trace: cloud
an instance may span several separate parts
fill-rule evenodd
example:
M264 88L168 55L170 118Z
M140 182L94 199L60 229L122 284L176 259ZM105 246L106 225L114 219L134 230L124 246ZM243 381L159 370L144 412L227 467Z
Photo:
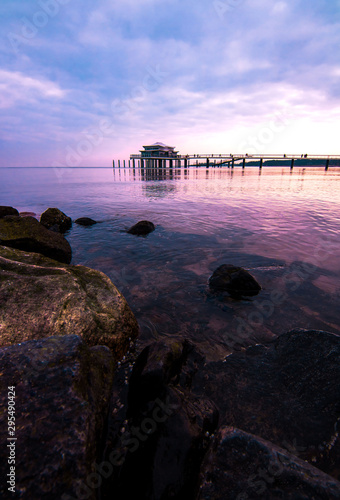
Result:
M139 150L141 143L159 140L176 144L188 153L197 139L197 148L210 148L219 153L227 141L228 147L237 149L244 139L267 125L275 114L290 108L293 124L279 137L296 145L296 135L302 136L305 146L315 147L317 126L323 133L319 139L320 152L327 153L339 113L340 97L339 74L340 15L332 2L299 0L295 2L264 0L221 0L222 10L218 11L214 0L161 0L103 0L99 3L76 0L68 1L50 0L58 5L55 16L49 15L46 25L37 28L31 38L23 40L15 54L8 40L8 32L22 34L23 27L37 20L45 0L23 5L7 0L2 0L3 42L0 47L0 106L3 111L0 120L3 141L2 148L10 159L18 140L22 146L23 162L27 158L36 158L45 164L58 157L62 160L69 145L76 145L84 135L84 130L96 130L103 119L112 121L111 131L83 162L110 162L112 155L126 155ZM263 145L265 151L281 142Z
M48 98L57 99L61 99L66 95L66 91L62 90L58 85L53 82L43 79L39 79L27 76L19 72L13 72L4 70L0 70L0 108L10 108L21 102L39 102L40 99Z

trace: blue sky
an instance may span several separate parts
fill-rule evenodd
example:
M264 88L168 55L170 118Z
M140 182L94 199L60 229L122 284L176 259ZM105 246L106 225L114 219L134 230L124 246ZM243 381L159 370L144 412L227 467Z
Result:
M40 166L51 165L74 166L109 166L114 158L126 158L144 145L159 141L175 146L182 153L279 153L340 154L340 0L220 0L100 0L93 2L86 0L2 0L0 7L1 38L0 51L0 166Z

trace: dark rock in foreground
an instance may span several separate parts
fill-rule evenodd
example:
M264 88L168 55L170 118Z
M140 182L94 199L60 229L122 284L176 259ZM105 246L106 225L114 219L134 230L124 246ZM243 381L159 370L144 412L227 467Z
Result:
M109 399L113 376L113 356L107 347L99 346L90 348L77 336L72 335L64 337L53 337L42 340L35 340L0 349L1 382L0 391L0 408L7 407L9 386L15 385L16 418L15 445L15 457L16 494L9 493L6 478L10 468L7 462L9 456L7 422L7 411L0 412L0 468L1 472L0 493L1 498L14 498L47 500L77 498L84 498L94 500L98 498L98 489L91 487L96 484L94 463L101 464L102 443L105 436L105 426L109 405Z
M340 475L340 444L338 436L340 416L340 337L334 334L320 331L294 330L280 336L272 343L250 347L245 351L232 354L223 361L208 363L204 369L197 374L194 388L197 393L212 399L220 410L222 424L239 428L246 432L257 435L289 451L318 468L338 479Z
M63 212L56 208L49 208L40 216L40 223L48 229L53 228L59 232L63 233L72 227L72 221L70 217L66 216Z
M202 358L189 343L181 342L166 344L160 342L144 349L136 361L130 380L127 410L124 425L124 432L119 439L113 440L109 443L106 452L106 459L115 451L122 459L119 467L115 468L114 475L109 479L103 494L103 500L133 498L142 500L157 499L193 499L201 463L210 443L209 435L216 429L218 421L218 413L214 404L206 398L196 398L190 391L191 380Z
M48 337L54 335L63 335L76 334L82 337L88 345L105 345L112 349L118 358L122 357L129 347L130 341L138 335L138 324L125 299L105 274L82 266L73 266L63 265L38 254L28 253L5 247L0 247L0 346L10 345L32 339ZM63 239L62 235L56 235L43 228L47 233Z
M0 206L0 218L2 218L6 216L19 216L19 214L18 210L12 207L8 206Z
M212 291L217 292L227 292L231 295L237 297L257 295L261 289L260 285L250 273L242 268L227 264L225 264L216 269L209 280L209 286Z
M305 500L309 499L320 500L336 500L340 498L340 483L319 470L282 449L265 440L232 427L222 427L216 436L202 466L198 500L250 500L258 498L265 500Z
M150 233L155 230L155 227L153 223L148 221L140 221L129 229L127 232L130 234L137 235L146 235Z
M97 222L90 218L86 217L82 217L75 220L75 223L81 225L86 226L90 226L96 224Z
M0 220L0 245L6 246L29 252L36 252L62 263L71 263L72 251L68 242L61 234L57 234L48 230L33 217L28 217L8 216Z

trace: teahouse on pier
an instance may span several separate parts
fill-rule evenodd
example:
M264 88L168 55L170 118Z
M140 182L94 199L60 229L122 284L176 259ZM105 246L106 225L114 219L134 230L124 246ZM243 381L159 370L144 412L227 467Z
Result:
M340 155L319 155L297 154L216 154L194 154L180 155L178 151L173 147L158 142L148 146L143 146L144 149L140 151L140 154L131 154L128 163L128 167L153 168L151 169L159 168L174 167L178 168L182 167L187 168L191 166L210 167L217 167L226 166L233 169L236 166L240 166L244 169L248 163L253 167L255 162L260 169L264 166L264 162L271 160L278 162L277 164L287 165L287 161L292 170L294 165L297 160L302 160L317 161L319 167L321 161L327 171L334 161L335 166L340 166ZM122 166L126 167L126 161L121 162L119 159L117 165L119 168ZM113 167L116 167L115 160L113 160Z

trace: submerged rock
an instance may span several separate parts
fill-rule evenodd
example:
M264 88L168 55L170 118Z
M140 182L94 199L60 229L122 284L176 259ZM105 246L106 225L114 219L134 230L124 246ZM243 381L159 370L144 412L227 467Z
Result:
M72 227L72 222L71 218L66 215L61 211L57 208L49 208L40 216L40 223L48 229L52 228L56 229L57 226L59 232L63 233Z
M33 217L8 216L0 220L0 245L2 245L25 251L38 253L62 263L71 263L72 251L68 242L61 234L57 234L48 230Z
M86 226L90 226L96 224L97 222L90 218L86 217L82 217L75 220L75 223L81 225Z
M257 498L266 499L304 500L308 499L321 500L335 500L340 498L340 483L336 480L284 450L265 440L232 427L222 427L216 436L202 466L199 492L197 500L249 500Z
M6 216L18 216L19 214L18 210L12 207L8 206L0 206L0 218L2 218Z
M278 337L273 343L249 347L246 351L229 355L224 361L208 363L202 371L198 372L195 381L195 391L205 397L211 398L220 410L222 424L238 428L272 442L336 478L340 479L340 443L338 438L340 415L339 403L340 399L340 337L334 334L320 331L294 330Z
M250 273L241 267L225 264L216 269L209 280L209 286L212 291L217 292L227 291L230 295L237 297L257 295L261 289L260 285Z
M28 211L23 211L25 212L21 212L18 214L22 217L27 217L31 216L32 217L36 217L36 213Z
M138 235L146 235L154 231L155 230L155 226L152 222L143 220L139 222L133 226L127 231L129 234Z
M0 407L5 408L8 404L9 387L15 385L16 418L15 425L16 448L15 481L16 498L49 500L54 499L84 498L94 500L98 498L98 487L100 477L93 465L101 463L102 443L105 436L105 425L109 407L109 399L113 378L114 362L112 354L107 347L100 346L89 348L76 334L63 337L52 337L41 340L34 340L0 349L1 382L0 391ZM7 412L0 411L0 469L2 478L6 478L10 467L8 463L9 451ZM5 479L0 482L0 498L9 498L8 485Z
M138 335L138 324L125 299L107 276L102 273L83 266L73 266L63 265L38 254L24 252L0 246L0 345L5 346L32 339L48 337L54 335L63 335L76 334L82 337L88 345L105 345L112 349L118 358L124 355L129 346L130 340ZM49 233L53 236L63 236Z

